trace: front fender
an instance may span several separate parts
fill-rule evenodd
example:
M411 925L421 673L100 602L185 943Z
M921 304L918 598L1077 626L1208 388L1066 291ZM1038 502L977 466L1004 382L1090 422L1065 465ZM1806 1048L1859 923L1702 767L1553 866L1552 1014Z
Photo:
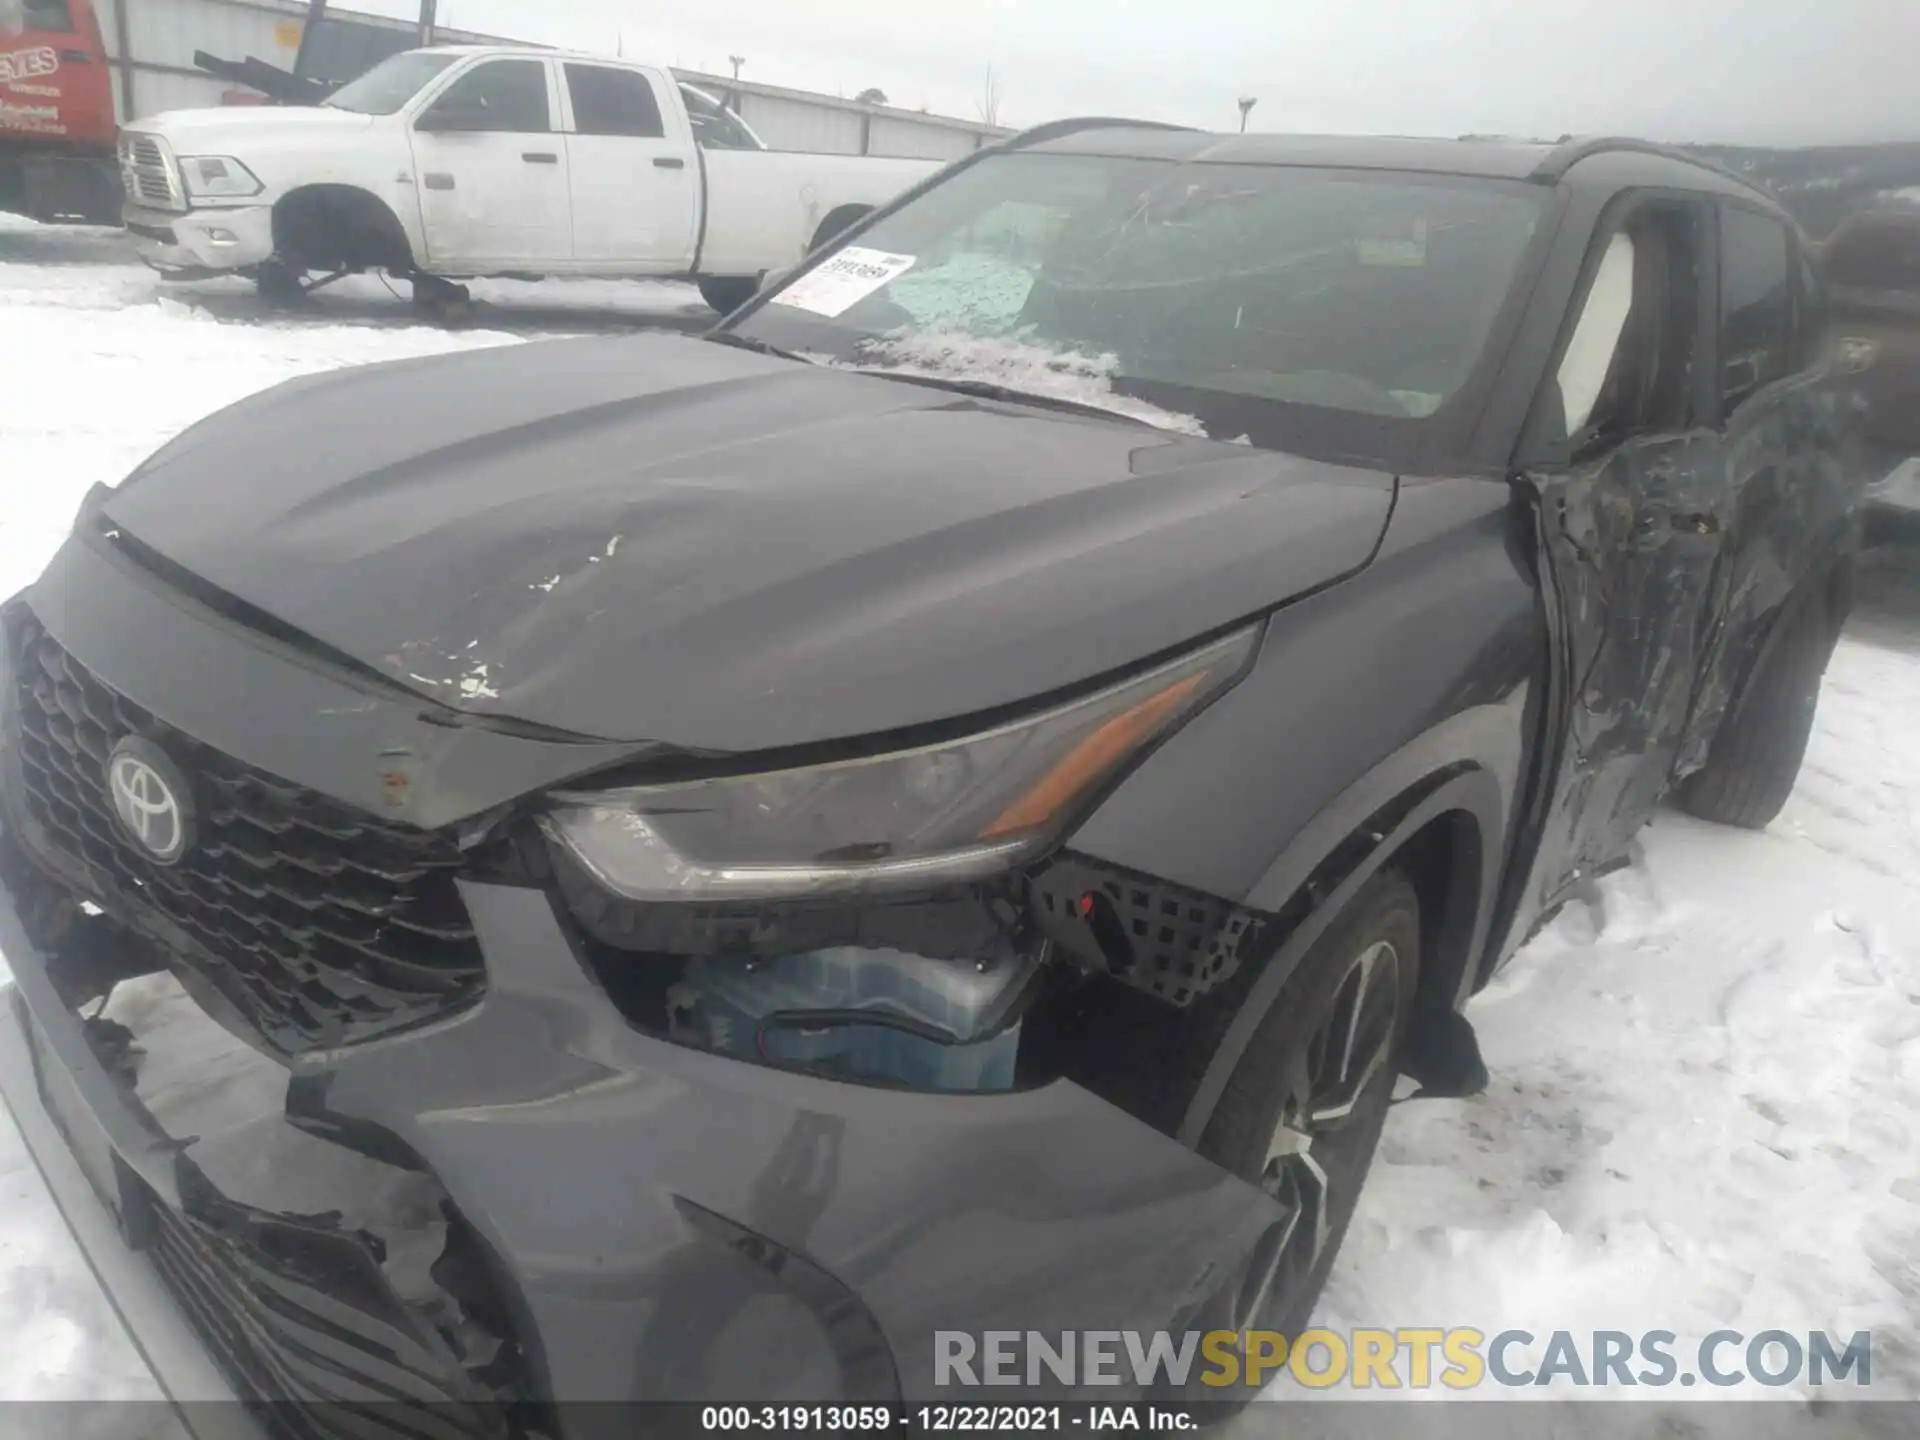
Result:
M1215 1050L1175 1134L1184 1144L1197 1145L1235 1067L1296 967L1362 888L1434 822L1453 813L1469 816L1478 837L1477 864L1455 868L1448 877L1447 921L1438 955L1425 958L1425 964L1448 979L1453 1006L1464 1004L1480 966L1495 906L1505 845L1508 804L1501 782L1492 772L1474 766L1429 775L1371 812L1348 808L1365 803L1376 775L1392 774L1398 755L1349 792L1329 813L1329 825L1289 847L1264 876L1260 889L1283 906L1304 886L1312 886L1313 906L1264 965ZM1355 829L1340 828L1346 816L1361 816Z

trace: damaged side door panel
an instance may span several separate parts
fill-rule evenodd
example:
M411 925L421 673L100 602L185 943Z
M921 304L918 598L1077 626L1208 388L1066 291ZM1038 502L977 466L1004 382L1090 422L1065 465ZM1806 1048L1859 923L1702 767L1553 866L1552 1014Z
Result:
M1629 441L1597 465L1564 477L1535 479L1542 489L1542 537L1559 604L1568 704L1558 775L1537 864L1548 885L1543 900L1621 855L1661 798L1687 722L1706 633L1709 598L1726 531L1723 453L1716 434L1699 432Z
M1719 206L1720 351L1717 377L1728 485L1727 534L1713 590L1696 698L1675 765L1676 779L1699 768L1727 711L1789 598L1808 581L1824 577L1829 557L1840 553L1861 497L1866 472L1851 465L1818 284L1800 244L1775 218L1725 200ZM1828 615L1836 632L1843 615Z
M1712 637L1713 596L1733 517L1724 438L1711 426L1710 343L1715 314L1711 206L1699 196L1629 195L1603 225L1593 247L1581 304L1523 443L1518 481L1536 495L1544 590L1561 693L1536 806L1539 841L1520 912L1523 925L1551 912L1577 883L1617 861L1664 794L1694 706L1697 678Z

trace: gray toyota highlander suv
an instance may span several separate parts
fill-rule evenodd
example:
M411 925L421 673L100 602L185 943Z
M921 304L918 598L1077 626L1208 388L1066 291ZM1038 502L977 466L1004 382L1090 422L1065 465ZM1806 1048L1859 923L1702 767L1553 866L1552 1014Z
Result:
M1293 1328L1305 1320L1354 1209L1398 1075L1455 1096L1486 1082L1461 1005L1560 903L1620 858L1662 797L1729 824L1766 825L1790 790L1848 593L1856 521L1815 276L1796 226L1760 192L1696 161L1628 140L1558 145L1235 137L1093 120L1046 126L959 162L858 226L703 336L555 341L316 376L271 389L199 424L87 503L44 575L4 607L0 946L18 979L0 1036L0 1082L90 1255L174 1394L213 1373L287 1434L581 1434L580 1400L935 1400L935 1332Z

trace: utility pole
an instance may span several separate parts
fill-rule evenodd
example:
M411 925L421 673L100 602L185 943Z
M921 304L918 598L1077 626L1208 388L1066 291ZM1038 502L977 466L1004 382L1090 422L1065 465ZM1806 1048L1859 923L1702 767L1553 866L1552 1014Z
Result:
M435 42L437 0L421 0L419 16L419 43L421 47L431 47Z
M1256 97L1241 97L1238 101L1238 106L1240 113L1240 134L1246 132L1250 112L1258 103Z

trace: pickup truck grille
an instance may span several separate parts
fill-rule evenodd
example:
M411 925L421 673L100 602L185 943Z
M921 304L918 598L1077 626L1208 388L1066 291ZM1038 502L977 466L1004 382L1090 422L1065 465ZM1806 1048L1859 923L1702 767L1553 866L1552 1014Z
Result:
M475 1001L485 986L480 949L454 881L463 859L449 837L392 824L260 771L176 732L101 682L22 609L9 626L23 800L58 871L87 876L85 896L137 924L152 913L165 923L153 931L183 965L215 986L283 1055L346 1044L438 1019ZM120 830L110 792L106 765L113 746L130 734L160 745L183 771L198 804L197 842L171 867L156 863Z
M129 199L139 204L170 210L185 209L177 168L167 147L156 137L135 132L123 135L120 144L120 155L126 192Z

